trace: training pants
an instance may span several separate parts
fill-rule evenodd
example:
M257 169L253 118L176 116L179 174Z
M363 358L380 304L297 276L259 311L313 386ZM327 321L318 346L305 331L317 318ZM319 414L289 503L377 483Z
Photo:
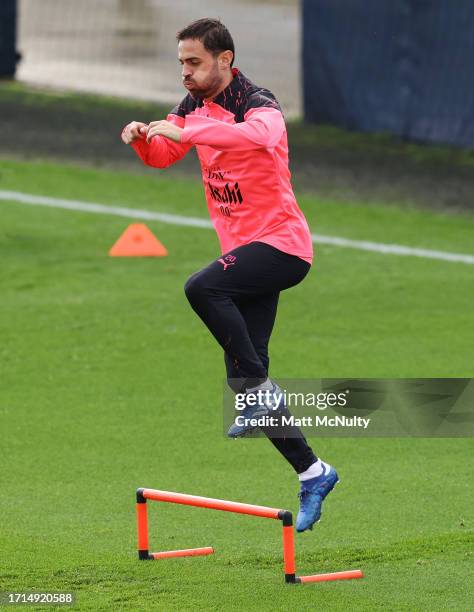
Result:
M230 251L190 277L185 286L185 293L192 307L208 328L223 349L228 381L235 393L257 385L266 380L269 368L268 346L275 320L280 292L301 282L311 268L309 263L295 256L290 255L262 242L253 242ZM299 474L317 460L301 431L296 427L286 427L287 436L281 437L270 428L261 427L262 431Z

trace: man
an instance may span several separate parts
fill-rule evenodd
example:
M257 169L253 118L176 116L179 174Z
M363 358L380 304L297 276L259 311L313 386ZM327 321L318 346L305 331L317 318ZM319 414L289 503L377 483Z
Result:
M219 20L205 18L194 22L177 34L179 62L182 66L182 81L189 94L171 111L166 120L144 123L135 121L127 125L122 132L122 141L132 146L143 162L154 167L163 168L177 162L195 145L200 162L209 212L221 244L222 256L189 278L184 289L188 300L223 349L229 384L235 393L255 394L259 399L255 406L248 401L240 419L236 419L227 435L234 438L244 436L253 429L249 422L251 418L275 414L276 404L271 398L281 390L268 378L268 345L275 319L280 292L301 282L310 269L313 254L311 236L304 216L296 202L290 182L286 128L279 105L272 93L255 85L233 66L234 44L229 32ZM338 481L336 470L315 456L298 427L286 427L283 434L276 429L261 427L265 434L296 471L301 482L300 507L296 524L297 531L309 530L320 517L322 501ZM285 413L286 407L278 406L278 414Z

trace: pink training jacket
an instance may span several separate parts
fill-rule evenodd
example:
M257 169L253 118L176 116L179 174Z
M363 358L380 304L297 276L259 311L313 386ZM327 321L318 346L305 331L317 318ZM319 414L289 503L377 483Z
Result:
M237 247L256 241L267 243L282 251L312 263L313 253L312 239L306 220L295 199L290 180L291 176L288 166L288 146L285 122L277 101L270 91L258 87L248 80L238 69L233 68L234 77L229 86L211 101L195 98L189 94L168 115L167 120L183 128L180 144L161 136L155 136L148 145L145 138L134 140L132 146L144 163L153 167L164 168L178 161L195 145L199 157L209 213L219 238L223 255Z

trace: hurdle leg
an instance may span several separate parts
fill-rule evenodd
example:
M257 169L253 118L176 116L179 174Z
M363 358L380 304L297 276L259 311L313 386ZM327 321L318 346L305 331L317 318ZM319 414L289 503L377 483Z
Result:
M283 511L279 513L279 517L282 521L283 537L283 553L284 561L285 583L295 583L299 581L296 576L295 561L295 552L294 537L292 513L288 511Z
M301 576L297 580L302 583L322 582L338 580L344 580L362 578L365 576L361 570L349 570L347 571L335 572L331 573L319 574L315 575Z
M138 536L138 556L140 560L150 560L148 538L148 519L146 497L145 499L139 489L136 496L137 501L136 505Z
M165 551L157 552L153 552L149 555L154 559L160 559L180 557L195 556L202 556L211 554L215 553L213 547L203 547L199 548L188 549L178 550Z
M355 579L364 577L362 570L353 570L304 576L297 576L295 564L295 550L292 512L281 510L278 516L282 521L283 529L283 550L285 578L285 583L296 584Z
M143 489L138 489L136 495L137 529L138 527L138 556L140 560L155 560L174 557L201 556L209 555L214 553L213 547L203 547L191 549L176 550L155 552L149 552L148 527L147 500L143 495Z

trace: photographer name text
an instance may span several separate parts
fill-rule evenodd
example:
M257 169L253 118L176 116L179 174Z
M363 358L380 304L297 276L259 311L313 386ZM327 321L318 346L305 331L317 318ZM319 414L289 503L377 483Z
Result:
M326 415L322 416L317 415L313 416L296 417L292 415L286 416L281 414L279 417L271 416L263 416L256 418L247 418L242 415L235 417L235 423L240 426L263 427L281 427L286 426L309 427L350 427L367 429L371 420L370 418L356 417L336 416L330 417Z

